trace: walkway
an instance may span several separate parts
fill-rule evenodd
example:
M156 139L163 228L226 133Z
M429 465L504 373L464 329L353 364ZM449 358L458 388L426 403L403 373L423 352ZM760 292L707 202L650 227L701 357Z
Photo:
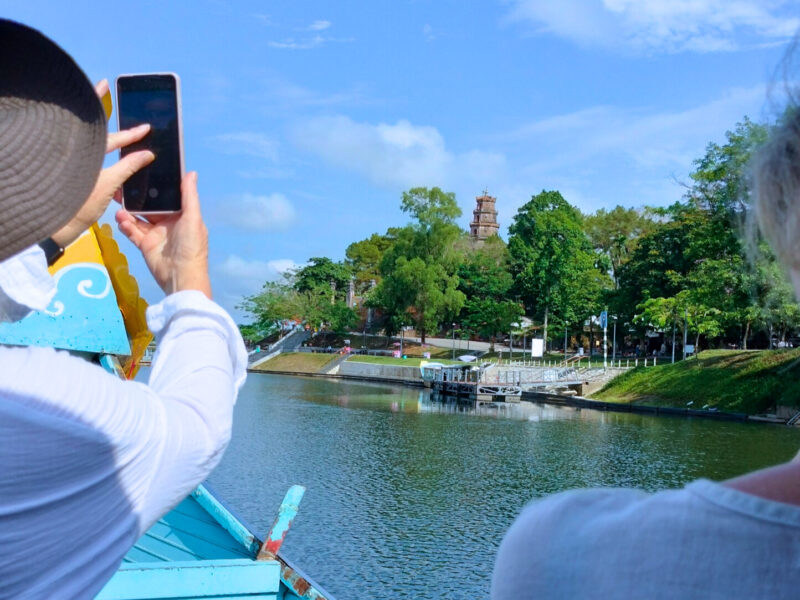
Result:
M456 351L460 354L475 351L489 351L491 344L488 342L465 340L461 340L457 338L455 342ZM426 344L444 348L453 348L454 342L452 338L448 338L426 337ZM494 346L496 352L508 352L508 346L496 342ZM406 335L404 340L421 343L421 338L413 336ZM522 348L516 347L514 351L522 355Z

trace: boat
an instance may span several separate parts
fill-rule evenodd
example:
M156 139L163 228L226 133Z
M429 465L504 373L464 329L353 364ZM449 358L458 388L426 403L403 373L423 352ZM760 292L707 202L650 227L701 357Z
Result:
M211 599L332 600L331 596L278 553L305 490L302 486L291 486L283 501L272 529L261 541L243 520L221 501L207 483L199 486L176 507L149 529L126 555L120 568L95 599L100 600Z
M208 483L200 485L145 533L125 556L120 567L96 598L102 600L206 599L227 600L242 598L250 600L333 600L331 596L279 553L305 491L302 486L292 486L281 504L272 529L261 539L219 496ZM138 284L129 273L127 261L114 240L109 225L95 225L67 249L64 254L50 269L57 286L56 295L47 309L29 315L19 322L0 324L0 343L14 345L36 345L64 349L100 363L105 369L124 379L132 379L143 361L152 338L145 321L146 302L139 296Z

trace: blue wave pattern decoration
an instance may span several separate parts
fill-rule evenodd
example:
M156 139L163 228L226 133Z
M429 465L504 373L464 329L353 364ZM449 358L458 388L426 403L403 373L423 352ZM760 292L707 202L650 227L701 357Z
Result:
M124 324L108 273L104 266L96 263L85 262L68 265L54 275L57 291L47 310L32 313L20 321L13 323L0 323L0 344L44 346L83 352L129 355L131 351Z

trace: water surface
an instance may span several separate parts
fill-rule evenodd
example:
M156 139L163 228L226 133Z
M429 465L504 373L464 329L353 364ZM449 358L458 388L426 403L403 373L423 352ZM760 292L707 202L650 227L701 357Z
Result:
M261 374L250 375L236 406L233 438L225 457L210 479L223 498L262 535L270 528L285 490L295 482L309 488L282 552L339 599L487 599L494 554L505 530L527 501L545 494L584 486L630 486L651 490L679 486L698 477L722 479L791 458L800 446L800 432L785 427L581 410L527 404L485 409L479 414L430 402L427 393L415 388Z

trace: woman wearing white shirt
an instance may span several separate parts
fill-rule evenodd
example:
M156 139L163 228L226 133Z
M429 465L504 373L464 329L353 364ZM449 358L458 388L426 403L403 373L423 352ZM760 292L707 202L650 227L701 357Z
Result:
M0 598L92 598L104 585L138 537L212 471L229 441L233 403L245 377L246 355L239 332L227 313L212 301L207 261L207 233L199 208L196 173L189 173L182 182L182 212L153 224L140 220L121 210L117 214L118 227L138 248L167 298L147 310L148 324L160 342L148 384L122 381L84 360L46 348L0 346ZM98 219L123 181L154 159L150 151L135 152L101 172L103 154L141 139L148 132L147 126L106 136L105 118L97 95L108 91L105 81L95 90L71 58L43 35L18 23L0 20L0 319L17 319L31 309L44 309L54 293L43 252L65 247Z

